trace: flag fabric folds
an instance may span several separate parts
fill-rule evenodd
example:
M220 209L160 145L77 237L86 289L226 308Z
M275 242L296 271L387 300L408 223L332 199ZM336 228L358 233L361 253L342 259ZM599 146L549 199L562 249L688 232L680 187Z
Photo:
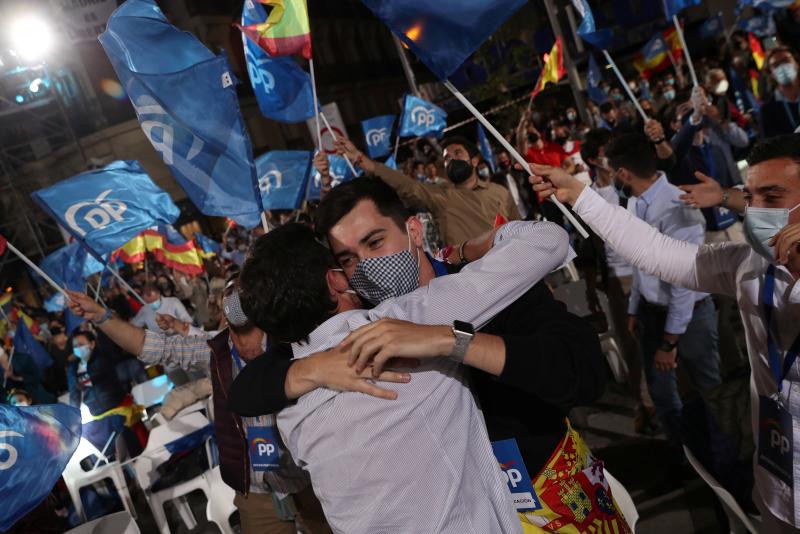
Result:
M677 61L683 54L679 38L674 28L669 28L663 32L655 35L648 42L634 57L634 66L643 76L647 77L664 70L671 66L673 61ZM672 56L672 62L670 59L670 52Z
M395 121L397 117L394 115L385 115L375 117L362 121L361 125L365 138L368 155L371 159L385 156L391 153L392 149L391 139Z
M228 216L249 229L260 222L260 203L251 146L239 108L234 76L225 55L216 56L191 34L179 30L170 24L153 0L127 0L108 20L107 29L99 39L132 103L144 133L194 204L206 215Z
M599 105L608 100L608 98L605 92L600 87L600 83L603 79L602 72L593 54L589 54L587 81L587 93L593 102Z
M82 173L47 188L34 192L32 196L53 218L97 257L110 252L121 246L144 229L160 222L170 223L176 220L180 213L168 194L157 187L136 161L116 161L103 168Z
M760 41L752 32L748 34L749 43L752 54L753 59L757 67L760 71L763 67L765 59L765 54Z
M11 312L11 308L13 304L13 291L5 291L2 293L0 293L0 308L5 315L7 315Z
M771 11L768 11L748 19L739 21L738 25L743 31L754 34L759 37L768 37L774 35L777 30L774 18Z
M57 250L44 258L38 266L57 283L63 287L77 291L83 291L85 278L102 271L104 267L102 263L92 256L76 241Z
M403 109L400 120L397 135L400 137L407 137L430 136L440 137L446 125L446 120L447 116L446 112L437 106L425 100L410 94L406 94L404 98Z
M354 178L363 174L362 169L358 169L358 174L354 175L348 164L344 157L336 155L328 155L329 165L329 171L332 181L331 187L335 187ZM320 174L315 171L313 178L309 182L307 197L308 200L319 200L321 195L322 180Z
M447 78L491 35L526 2L522 0L363 0L364 4L397 35L422 62L442 80Z
M489 142L484 129L480 123L477 123L477 134L479 150L483 158L489 166L492 173L495 173L497 168L496 159L491 145Z
M310 76L291 57L271 57L243 33L242 37L249 78L263 116L280 122L295 123L307 120L315 115L312 89ZM259 15L253 0L247 0L244 4L242 15L242 26L246 27L256 23Z
M393 155L391 155L384 161L384 165L391 169L396 170L397 170L397 164Z
M30 512L49 495L78 446L81 435L81 418L79 410L64 404L54 404L25 407L16 407L8 405L0 405L0 450L4 451L0 457L0 500L4 503L0 509L0 531L7 531L21 518Z
M548 83L556 83L567 74L563 62L563 46L560 36L556 40L549 54L545 55L545 60L543 68L533 92L533 98L543 90Z
M673 16L677 14L681 11L692 6L701 5L701 0L663 0L664 11L667 19L672 19Z
M201 256L194 242L184 240L182 244L171 243L168 238L156 229L150 228L135 237L115 252L112 256L113 260L119 259L126 263L138 263L144 261L147 252L151 252L157 261L173 269L192 275L196 275L202 273L204 269Z
M263 210L284 209L298 209L301 205L305 195L312 166L313 153L309 151L275 151L265 153L257 158L256 162L262 199Z
M15 335L13 341L13 345L16 352L29 354L41 371L51 366L53 363L51 356L34 337L26 321L20 320L17 324Z
M578 13L582 18L581 22L577 29L577 33L583 40L600 49L608 49L613 40L613 34L610 28L598 30L596 28L593 14L587 0L572 0L572 4Z
M245 9L249 10L252 15L252 22L240 27L244 34L268 54L273 57L300 54L307 59L312 59L310 28L306 0L245 0ZM272 7L268 17L265 9L261 4Z
M206 258L221 254L221 244L202 234L195 231L194 237L199 247L198 252L202 258Z

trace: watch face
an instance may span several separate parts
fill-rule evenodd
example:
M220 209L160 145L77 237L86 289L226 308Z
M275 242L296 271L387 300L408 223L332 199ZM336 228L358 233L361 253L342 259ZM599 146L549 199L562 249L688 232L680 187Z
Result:
M453 324L454 329L460 332L464 332L470 334L474 334L474 328L472 324L467 322L455 320Z

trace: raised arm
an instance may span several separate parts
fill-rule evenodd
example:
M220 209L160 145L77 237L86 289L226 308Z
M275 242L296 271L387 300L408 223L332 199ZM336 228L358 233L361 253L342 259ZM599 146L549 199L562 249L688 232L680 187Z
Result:
M67 303L73 313L87 320L91 321L116 344L128 353L136 355L140 354L144 343L145 335L145 330L126 321L120 319L115 315L111 314L107 315L107 310L86 294L67 290L70 299Z

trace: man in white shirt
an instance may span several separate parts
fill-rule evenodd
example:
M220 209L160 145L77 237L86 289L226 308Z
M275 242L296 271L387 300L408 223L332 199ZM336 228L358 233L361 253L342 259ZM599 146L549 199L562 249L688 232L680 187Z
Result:
M744 227L748 244L730 243L699 245L667 237L623 209L611 206L591 190L556 168L534 165L532 181L537 192L544 196L555 194L560 201L570 203L581 218L624 257L640 269L671 283L694 290L728 295L737 298L746 332L751 368L752 425L757 447L754 461L755 483L754 499L762 513L763 531L772 533L795 532L800 525L800 376L796 360L800 347L800 238L800 135L792 134L768 140L756 146L750 154L746 190L748 202Z
M185 322L192 323L191 317L180 300L174 297L162 297L160 290L155 284L146 284L143 289L142 297L146 304L142 306L138 313L130 320L133 325L141 328L145 327L149 330L160 333L166 332L159 325L157 321L157 314L168 315Z

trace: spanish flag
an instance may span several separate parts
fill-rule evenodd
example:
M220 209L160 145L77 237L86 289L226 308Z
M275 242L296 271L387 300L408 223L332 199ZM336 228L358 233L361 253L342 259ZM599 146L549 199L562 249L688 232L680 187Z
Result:
M563 45L560 37L557 39L550 52L544 56L544 66L543 68L532 95L535 98L537 94L543 90L548 83L556 83L567 74L563 62Z
M673 26L663 32L654 36L634 57L634 66L644 77L648 78L654 74L664 70L671 66L673 61L677 62L682 55L682 50L679 37ZM670 61L670 54L672 58Z
M758 38L752 33L748 33L749 44L752 54L753 60L754 60L759 71L762 69L765 59L765 54L760 42Z
M265 19L263 22L245 26L237 25L242 32L268 54L273 57L300 54L307 59L311 59L312 53L309 21L306 0L244 0L248 2L256 1L267 6L271 6L271 10L267 16L264 10Z
M12 303L13 297L13 293L10 287L5 290L7 291L0 294L0 307L5 315L10 314Z
M203 272L203 263L194 242L188 241L182 244L174 244L169 242L165 236L152 228L144 231L113 253L112 260L120 259L126 263L138 263L144 261L147 252L151 252L157 261L174 269L188 274L195 275Z

